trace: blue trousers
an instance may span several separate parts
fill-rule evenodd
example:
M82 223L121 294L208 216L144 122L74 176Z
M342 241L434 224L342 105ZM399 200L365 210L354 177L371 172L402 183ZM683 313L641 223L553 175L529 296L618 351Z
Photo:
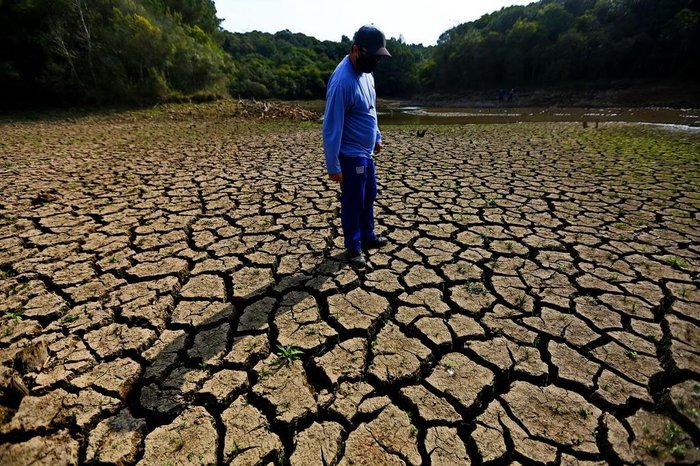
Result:
M361 250L363 242L370 242L376 239L374 231L374 204L377 194L375 163L373 159L362 157L346 157L339 157L343 179L341 190L341 220L344 237L344 243L347 250L352 251L357 251Z

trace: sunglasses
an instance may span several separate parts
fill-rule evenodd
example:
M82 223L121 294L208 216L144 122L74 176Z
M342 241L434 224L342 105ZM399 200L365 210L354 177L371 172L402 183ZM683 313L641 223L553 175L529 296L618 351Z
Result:
M361 54L364 56L369 56L367 48L363 47L361 49L360 47ZM369 57L375 61L373 62L378 62L384 57L380 56L371 56Z

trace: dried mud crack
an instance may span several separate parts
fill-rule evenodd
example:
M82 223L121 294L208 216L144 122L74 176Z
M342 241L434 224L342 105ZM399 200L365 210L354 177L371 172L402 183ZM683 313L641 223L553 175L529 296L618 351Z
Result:
M601 125L597 130L564 123L429 128L423 138L407 127L384 128L385 151L378 158L380 194L377 205L377 229L391 240L386 248L369 253L370 269L360 274L342 262L337 188L324 177L319 126L314 123L253 121L225 111L191 113L170 109L50 122L0 122L0 464L49 464L325 465L588 464L690 464L700 459L700 136L631 125Z

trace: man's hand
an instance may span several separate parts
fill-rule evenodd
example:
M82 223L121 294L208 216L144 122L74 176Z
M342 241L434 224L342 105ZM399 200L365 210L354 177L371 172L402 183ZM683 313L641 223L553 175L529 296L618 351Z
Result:
M328 175L329 179L336 182L337 183L341 184L343 180L342 172L338 172L340 173L330 174Z
M381 151L382 147L382 143L383 142L380 141L376 142L374 148L374 152L375 154L379 154Z

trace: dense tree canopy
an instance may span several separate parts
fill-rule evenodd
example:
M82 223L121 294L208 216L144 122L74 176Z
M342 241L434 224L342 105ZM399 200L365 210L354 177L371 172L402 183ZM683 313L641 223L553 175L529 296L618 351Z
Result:
M257 32L245 33L225 33L224 49L230 53L237 65L237 73L230 87L232 96L244 96L260 98L273 97L289 99L301 99L324 98L327 80L341 59L350 52L352 41L345 35L340 42L323 41L301 34L294 34L288 31L282 31L275 34ZM392 52L392 59L382 61L375 71L378 94L385 96L396 96L411 95L420 91L418 76L419 64L425 60L431 49L418 45L408 45L400 38L387 40L387 48Z
M67 103L95 102L99 103L152 101L202 94L224 94L233 64L217 42L218 22L212 0L0 0L0 90L4 102Z
M320 98L324 95L326 82L338 62L350 48L350 40L345 36L341 42L321 41L305 35L284 30L273 34L257 32L245 33L225 33L223 47L232 57L236 63L237 71L230 85L230 91L233 96L263 98L274 97L288 99L305 99Z
M340 59L350 51L351 40L344 36L340 42L326 41L284 30L274 34L255 32L242 34L223 31L212 0L0 0L0 93L1 103L38 104L144 102L230 94L235 97L299 99L323 98L328 78ZM376 71L377 94L385 97L435 93L458 93L483 88L548 86L578 82L606 83L615 80L668 80L699 82L700 62L700 0L543 0L526 6L507 7L444 32L434 48L408 44L401 38L387 40L393 59L382 61Z
M422 70L423 85L438 91L456 91L486 87L519 85L540 86L579 81L626 79L698 79L700 71L700 0L542 0L527 6L512 6L482 17L476 21L460 25L444 33L429 63Z

